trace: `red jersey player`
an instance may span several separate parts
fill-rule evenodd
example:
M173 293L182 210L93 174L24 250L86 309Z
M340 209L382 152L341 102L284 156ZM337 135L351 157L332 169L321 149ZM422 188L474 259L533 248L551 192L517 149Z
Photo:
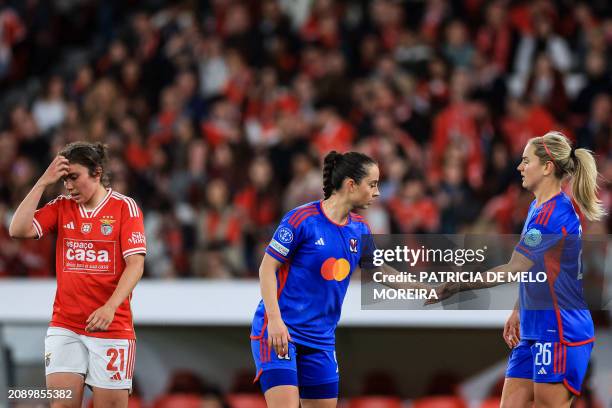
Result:
M135 338L130 305L131 293L142 275L146 250L142 213L134 200L105 187L104 165L106 160L106 151L103 145L76 141L66 146L53 161L16 210L9 229L10 235L15 238L39 238L50 232L57 231L56 258L57 287L52 317L45 341L46 384L48 389L72 390L72 398L53 402L52 406L81 407L84 383L93 388L94 406L127 407L135 360ZM61 195L36 211L43 190L61 179L69 195Z

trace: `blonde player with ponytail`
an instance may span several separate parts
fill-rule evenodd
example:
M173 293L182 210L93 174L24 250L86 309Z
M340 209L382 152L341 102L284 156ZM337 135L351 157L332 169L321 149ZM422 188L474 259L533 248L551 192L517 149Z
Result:
M518 170L522 177L522 186L534 194L535 198L531 205L520 239L508 263L492 269L496 276L525 271L536 273L544 271L547 277L546 282L521 282L517 306L505 324L503 336L511 350L502 396L501 408L544 407L569 408L574 397L580 393L595 339L593 321L583 296L581 263L582 245L582 231L580 220L571 200L562 190L563 181L569 180L574 200L586 218L594 221L602 219L607 214L597 196L597 170L595 160L591 152L585 149L573 149L563 133L552 131L543 136L530 139L525 147ZM439 302L459 291L491 287L507 282L507 278L463 285L443 284L437 290Z
M547 307L534 305L544 296L532 286L521 285L519 310L514 310L504 326L504 340L512 349L502 396L502 407L527 407L534 401L536 407L569 407L575 395L579 395L594 343L594 328L590 313L582 296L581 245L582 230L579 219L570 199L562 191L562 183L568 179L571 184L571 192L576 204L587 219L594 221L602 219L606 213L598 196L598 173L592 152L586 149L573 149L565 136L556 130L542 136L531 139L526 146L518 169L521 173L523 187L535 194L523 232L521 242L516 248L513 258L521 259L525 270L545 270L548 278Z

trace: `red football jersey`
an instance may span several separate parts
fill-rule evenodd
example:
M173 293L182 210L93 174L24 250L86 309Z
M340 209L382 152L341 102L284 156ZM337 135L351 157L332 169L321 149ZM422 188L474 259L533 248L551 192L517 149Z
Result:
M135 254L146 254L146 244L142 213L133 199L108 189L106 196L94 209L89 210L66 196L61 195L35 212L33 223L39 238L51 231L57 231L56 258L56 268L57 286L52 318L50 325L69 329L77 333L93 337L127 339L135 339L130 302L131 294L117 309L112 323L106 331L89 333L85 332L86 320L93 311L105 304L115 290L126 265L125 258Z

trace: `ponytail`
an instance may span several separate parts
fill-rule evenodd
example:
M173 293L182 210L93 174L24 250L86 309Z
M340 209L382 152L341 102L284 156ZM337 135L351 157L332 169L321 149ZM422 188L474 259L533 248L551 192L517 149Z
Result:
M337 162L342 155L335 151L331 151L325 156L323 164L323 185L324 199L328 199L331 195L334 189L332 182L332 178L334 167L336 166Z
M572 194L580 209L587 219L596 221L602 219L606 214L601 201L597 196L599 188L597 184L598 170L597 172L596 163L591 151L583 148L579 148L574 151L574 170L571 184Z

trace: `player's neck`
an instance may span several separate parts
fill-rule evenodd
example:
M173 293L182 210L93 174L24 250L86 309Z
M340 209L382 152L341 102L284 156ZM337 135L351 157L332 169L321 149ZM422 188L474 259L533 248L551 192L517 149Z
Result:
M96 208L99 203L103 200L107 193L107 191L105 187L101 185L99 187L88 202L84 203L83 206L88 210L90 210Z
M345 203L336 193L327 199L322 201L321 205L324 212L327 217L332 221L337 224L343 225L347 222L348 216L351 209L350 205L347 203Z
M553 182L551 183L542 183L534 193L536 200L536 206L539 206L546 202L561 192L561 184L557 182Z

